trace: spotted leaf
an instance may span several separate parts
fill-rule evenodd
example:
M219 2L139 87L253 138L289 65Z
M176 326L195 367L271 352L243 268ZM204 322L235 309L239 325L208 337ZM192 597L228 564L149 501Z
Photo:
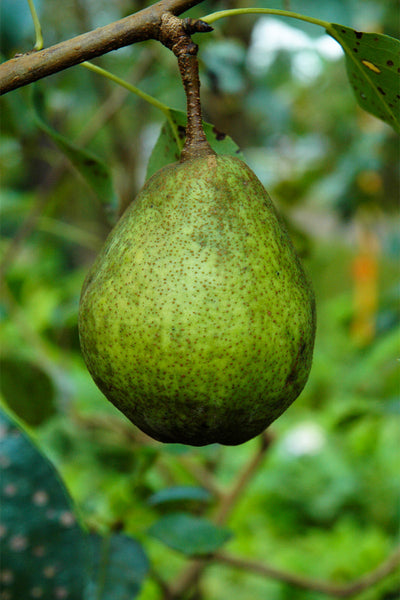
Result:
M0 468L1 472L0 501L1 508L0 531L2 553L0 585L0 597L9 600L33 599L82 600L84 592L87 568L87 548L83 531L76 521L74 511L65 489L54 468L32 443L29 439L8 416L0 411Z
M340 25L331 23L327 29L328 33L339 42L345 52L347 73L359 104L364 109L393 127L398 133L400 130L400 41L387 35L375 33L365 33Z

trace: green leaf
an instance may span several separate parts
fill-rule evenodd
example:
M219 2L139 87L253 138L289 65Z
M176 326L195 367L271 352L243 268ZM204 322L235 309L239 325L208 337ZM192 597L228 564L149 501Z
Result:
M0 586L0 597L13 599L44 598L67 598L71 600L82 600L85 583L88 557L85 536L77 522L71 502L54 468L32 443L29 439L8 416L0 411L0 424L1 514L2 576Z
M159 136L151 154L148 164L146 178L147 179L165 165L179 161L181 151L178 144L169 120L166 120L161 129ZM238 146L230 137L225 134L220 132L211 124L203 122L204 129L207 139L214 151L218 154L224 154L236 156L242 158L241 152ZM187 119L185 111L170 110L171 118L174 124L179 138L183 147L185 139L185 131Z
M162 490L154 494L149 498L148 503L153 506L170 502L189 501L193 501L208 502L212 497L211 493L203 488L194 486L174 486Z
M400 41L387 35L375 33L365 33L337 24L331 23L327 31L342 47L345 52L347 73L359 104L364 109L393 127L396 131L400 133L400 75Z
M42 89L37 85L33 85L32 100L35 120L38 126L49 136L75 167L101 201L114 207L117 206L117 198L115 193L112 175L110 170L106 164L94 154L88 150L82 149L49 126L46 120L45 101Z
M31 426L39 426L56 412L55 401L55 389L52 381L48 374L36 365L24 360L9 358L2 358L0 361L0 392L5 402L17 416Z
M86 600L133 600L139 593L143 582L149 570L149 561L141 545L134 539L122 534L115 534L109 537L102 537L95 535L90 536L93 566L90 583L87 592Z
M189 454L193 451L193 447L188 445L171 443L170 445L169 443L167 448L163 448L163 452L165 452L173 456L179 456L187 454Z
M165 516L152 525L149 531L150 535L156 538L169 547L182 553L189 556L199 556L208 554L214 552L224 544L231 536L231 532L225 528L219 527L204 518L199 517L195 517L185 513L174 513Z

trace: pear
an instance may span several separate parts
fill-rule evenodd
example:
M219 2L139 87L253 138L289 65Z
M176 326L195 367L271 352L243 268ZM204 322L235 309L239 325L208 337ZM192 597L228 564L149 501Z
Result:
M107 398L142 431L159 441L201 446L212 443L237 445L257 436L288 408L305 386L311 366L315 332L315 304L313 291L286 230L262 184L246 164L236 157L212 154L166 166L151 177L112 231L84 283L80 303L79 326L83 356L94 381Z

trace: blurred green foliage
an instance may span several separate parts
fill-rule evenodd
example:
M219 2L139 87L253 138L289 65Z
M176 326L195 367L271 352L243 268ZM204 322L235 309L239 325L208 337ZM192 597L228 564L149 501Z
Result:
M310 577L345 582L374 568L388 555L398 539L400 495L399 467L400 323L399 288L399 137L386 125L358 108L347 80L344 59L332 60L317 54L318 73L302 77L296 76L296 50L278 49L270 65L255 68L252 33L260 18L248 16L217 22L214 34L199 36L204 119L237 142L249 164L264 183L284 217L314 283L317 298L318 328L312 374L300 399L270 428L273 440L263 462L235 506L227 526L232 535L223 546L229 552ZM259 446L259 439L231 449L215 446L197 449L151 443L106 401L87 373L79 349L77 314L81 284L116 215L98 199L35 121L28 87L11 93L2 98L0 162L2 173L0 241L5 275L0 316L2 376L0 390L3 400L57 468L76 505L84 527L100 536L121 535L116 552L133 537L145 550L152 569L163 578L173 582L188 560L149 533L178 516L210 523L220 500L213 486L228 490ZM78 66L44 80L48 124L69 140L97 155L111 168L122 208L132 200L145 179L148 159L164 119L155 108ZM159 44L150 41L99 58L97 62L178 111L186 107L174 56ZM252 597L256 600L320 600L321 594L214 563L202 575L198 599L217 600ZM46 46L119 18L143 7L142 2L71 1L55 9L52 0L37 2ZM398 37L395 0L358 0L310 2L290 1L291 9L366 31L377 31ZM1 53L6 57L29 50L35 44L27 3L3 2ZM358 596L363 600L393 600L398 592L398 578L393 576ZM139 600L159 600L164 596L154 577L146 579ZM289 25L314 38L324 34L317 28L291 21ZM206 2L189 12L196 17L226 5ZM267 5L278 9L287 4L277 1Z

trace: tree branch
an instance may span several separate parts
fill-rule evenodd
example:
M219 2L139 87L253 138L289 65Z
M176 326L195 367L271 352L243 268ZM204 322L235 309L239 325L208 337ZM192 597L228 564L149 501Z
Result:
M222 498L224 495L224 493L210 470L200 464L196 462L191 458L185 455L176 457L178 460L185 468L200 484L217 498Z
M20 55L0 65L0 95L21 87L70 67L128 45L150 39L157 39L159 34L162 15L168 13L178 16L204 0L160 0L160 1L134 14L115 22L60 43L40 51Z
M225 524L230 514L242 495L261 464L272 441L271 433L265 430L259 438L260 443L255 453L239 474L232 488L228 493L220 495L219 503L213 520L217 525L221 525ZM184 592L193 587L199 579L203 571L209 564L207 560L203 558L198 558L192 560L183 570L171 587L169 600L177 600L183 597Z
M219 525L225 524L233 509L242 495L248 484L256 473L264 458L272 442L272 435L267 429L259 437L260 444L255 453L239 474L231 490L226 494L222 498L217 511L214 517L214 522Z
M212 555L211 559L231 566L235 568L258 574L264 577L271 578L285 582L293 586L322 593L332 597L341 598L347 598L356 595L378 583L397 569L400 563L400 548L397 548L391 555L374 570L355 580L347 584L341 585L336 584L306 577L280 570L258 561L253 561L233 556L223 552L218 552Z

